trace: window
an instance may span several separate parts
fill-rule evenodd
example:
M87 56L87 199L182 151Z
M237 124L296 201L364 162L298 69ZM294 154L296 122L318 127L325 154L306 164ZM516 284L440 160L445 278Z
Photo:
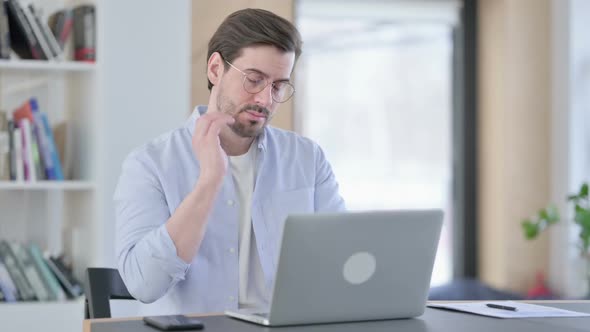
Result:
M297 96L295 107L297 130L320 144L332 165L348 208L352 210L387 209L442 208L446 213L432 280L433 287L452 279L452 197L453 135L452 131L453 109L453 30L458 14L457 2L349 1L341 2L306 0L299 2L297 23L304 39L304 51L295 71Z

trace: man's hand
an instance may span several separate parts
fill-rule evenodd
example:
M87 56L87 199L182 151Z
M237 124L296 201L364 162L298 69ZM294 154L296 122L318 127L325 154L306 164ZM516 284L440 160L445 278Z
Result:
M197 120L192 140L193 153L200 164L201 171L197 182L194 188L184 199L166 223L167 230L176 248L178 256L187 263L191 262L197 253L205 233L207 219L211 213L217 195L228 167L228 158L220 143L220 131L227 125L235 121L231 116L218 112L212 112L204 115Z
M234 118L226 114L218 112L207 113L199 118L196 122L195 129L192 139L192 143L193 151L200 164L201 172L199 178L204 181L211 181L214 183L221 183L228 167L228 159L227 155L221 147L219 135L223 127L234 122Z

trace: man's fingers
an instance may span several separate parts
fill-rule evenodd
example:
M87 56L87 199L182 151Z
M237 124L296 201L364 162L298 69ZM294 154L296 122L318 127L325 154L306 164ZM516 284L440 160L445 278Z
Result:
M195 127L195 135L202 137L206 136L207 133L211 123L216 119L223 115L224 114L217 112L213 112L215 113L207 113L197 119Z
M206 136L211 137L218 136L220 132L223 127L229 124L231 124L235 121L234 118L226 114L221 114L221 116L215 117L211 122L209 126L207 131Z
M224 123L231 123L234 121L232 117L226 114L218 112L208 113L198 118L196 122L194 135L200 137L206 136L209 131L211 124L215 122L220 121ZM217 135L219 132L217 129L216 131Z
M201 117L197 119L193 136L200 138L204 137L207 132L210 125L211 121L209 118L203 117Z

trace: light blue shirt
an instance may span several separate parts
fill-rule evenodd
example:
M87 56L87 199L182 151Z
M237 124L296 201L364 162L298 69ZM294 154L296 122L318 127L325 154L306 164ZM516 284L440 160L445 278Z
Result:
M239 203L231 173L228 171L207 222L207 228L199 250L190 265L178 257L175 246L164 225L184 199L193 190L200 173L199 163L194 156L191 141L196 121L206 110L206 106L198 106L184 126L163 135L136 149L126 158L114 197L116 210L116 248L119 271L130 293L141 302L148 303L141 311L145 314L162 314L220 312L238 307L238 251ZM257 141L258 146L255 184L251 205L252 225L266 285L270 291L273 284L283 223L288 214L327 211L343 211L345 206L332 170L321 149L316 143L295 133L267 126Z

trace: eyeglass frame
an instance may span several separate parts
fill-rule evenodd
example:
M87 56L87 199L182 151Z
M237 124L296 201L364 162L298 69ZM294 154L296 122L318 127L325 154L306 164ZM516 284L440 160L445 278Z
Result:
M249 74L239 69L234 65L228 61L224 59L223 59L228 65L239 72L243 75L242 87L247 93L254 94L261 93L259 92L264 91L269 84L273 87L274 87L275 82L271 82L268 78L264 77L264 79L266 83L263 88L259 91L255 92L251 92L246 89L245 84ZM281 81L284 83L290 85L292 89L292 93L291 94L288 98L283 101L277 101L273 95L272 90L271 93L271 97L274 102L279 103L284 103L291 99L292 97L295 93L295 89L292 83L288 81Z

